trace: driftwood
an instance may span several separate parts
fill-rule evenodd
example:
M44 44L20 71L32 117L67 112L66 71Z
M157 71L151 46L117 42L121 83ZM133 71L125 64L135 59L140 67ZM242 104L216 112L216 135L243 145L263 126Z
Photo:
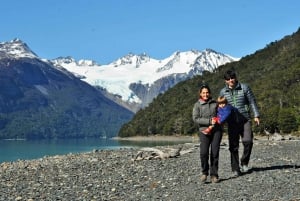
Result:
M286 135L284 136L277 132L273 133L271 133L265 129L264 130L264 131L267 136L268 142L269 140L276 141L289 140L293 140L294 138L290 135Z
M180 156L184 154L192 152L194 149L195 148L191 148L186 150L182 150L183 147L182 146L176 149L174 148L163 148L162 150L155 148L142 148L136 155L132 160L134 161L145 160L160 159L175 158Z
M266 129L264 129L265 134L267 135L267 138L269 141L271 133Z

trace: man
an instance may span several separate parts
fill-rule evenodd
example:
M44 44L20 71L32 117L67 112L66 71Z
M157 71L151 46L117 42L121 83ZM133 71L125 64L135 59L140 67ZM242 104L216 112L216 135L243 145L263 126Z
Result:
M238 82L238 80L235 72L229 69L224 75L225 82L226 86L220 91L220 96L225 96L229 103L238 109L238 110L247 120L243 122L238 122L234 125L228 125L229 144L229 148L231 156L231 166L234 176L236 177L241 175L241 172L248 172L249 168L248 166L253 145L253 133L251 125L251 121L250 110L252 110L254 118L254 121L258 126L260 122L259 117L259 113L256 101L253 93L250 87L246 84ZM240 136L241 136L242 142L244 148L242 157L241 158L241 168L239 165L239 152L238 154Z

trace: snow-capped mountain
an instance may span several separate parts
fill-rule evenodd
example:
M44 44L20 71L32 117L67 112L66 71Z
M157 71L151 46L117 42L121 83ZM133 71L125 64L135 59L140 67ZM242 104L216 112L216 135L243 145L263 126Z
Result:
M60 66L75 74L90 84L104 89L109 93L121 98L126 103L131 104L131 108L133 111L148 105L158 94L164 92L179 82L200 74L204 71L214 71L217 67L226 63L238 60L239 59L206 48L204 51L193 50L184 52L176 52L169 57L159 60L152 58L146 54L136 55L131 53L107 65L99 65L94 62L84 60L76 61L70 57L66 58L58 58L51 61L56 66ZM136 106L132 109L132 105Z
M1 115L0 120L0 139L47 139L101 137L115 137L122 125L131 119L134 113L107 98L103 93L99 93L94 87L78 78L68 71L63 68L58 68L54 66L47 60L42 60L30 50L26 44L19 40L15 40L5 43L0 43L0 111ZM88 66L89 62L83 63L81 63Z
M179 82L200 74L204 71L213 71L219 66L239 59L215 51L210 49L206 49L202 51L194 50L183 52L176 52L164 59L159 60L152 58L145 53L138 55L131 53L107 65L100 65L93 61L89 60L81 60L77 61L71 57L61 57L51 60L38 58L44 61L52 64L59 69L69 71L79 78L102 91L103 94L115 102L135 112L139 109L146 106L159 94L164 92ZM39 57L24 43L20 39L15 39L9 42L0 43L0 57L4 55L14 58L24 57L35 58Z
M0 43L0 56L1 58L5 57L16 58L24 57L33 58L37 58L38 56L28 47L26 43L23 42L19 39L15 39L9 42L4 42Z

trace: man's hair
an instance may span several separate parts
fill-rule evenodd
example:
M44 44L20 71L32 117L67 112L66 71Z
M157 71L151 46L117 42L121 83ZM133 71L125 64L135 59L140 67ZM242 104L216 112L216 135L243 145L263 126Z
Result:
M229 70L224 73L224 78L225 80L229 80L231 78L236 78L236 74L233 70Z
M219 96L217 99L217 103L220 104L228 104L228 102L225 96Z

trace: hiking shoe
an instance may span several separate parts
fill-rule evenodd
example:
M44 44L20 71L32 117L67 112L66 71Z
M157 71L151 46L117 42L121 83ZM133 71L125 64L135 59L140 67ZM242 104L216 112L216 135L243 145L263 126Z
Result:
M211 182L214 183L219 183L220 180L218 180L220 179L215 176L211 176Z
M240 171L233 171L232 177L234 178L238 177L242 175Z
M241 172L245 173L249 172L250 168L246 165L242 165L240 169L241 171Z
M206 135L210 134L210 133L212 129L208 127L208 128L205 129L201 131L202 133Z
M206 182L207 178L207 177L208 176L203 174L200 178L201 183L202 182Z

